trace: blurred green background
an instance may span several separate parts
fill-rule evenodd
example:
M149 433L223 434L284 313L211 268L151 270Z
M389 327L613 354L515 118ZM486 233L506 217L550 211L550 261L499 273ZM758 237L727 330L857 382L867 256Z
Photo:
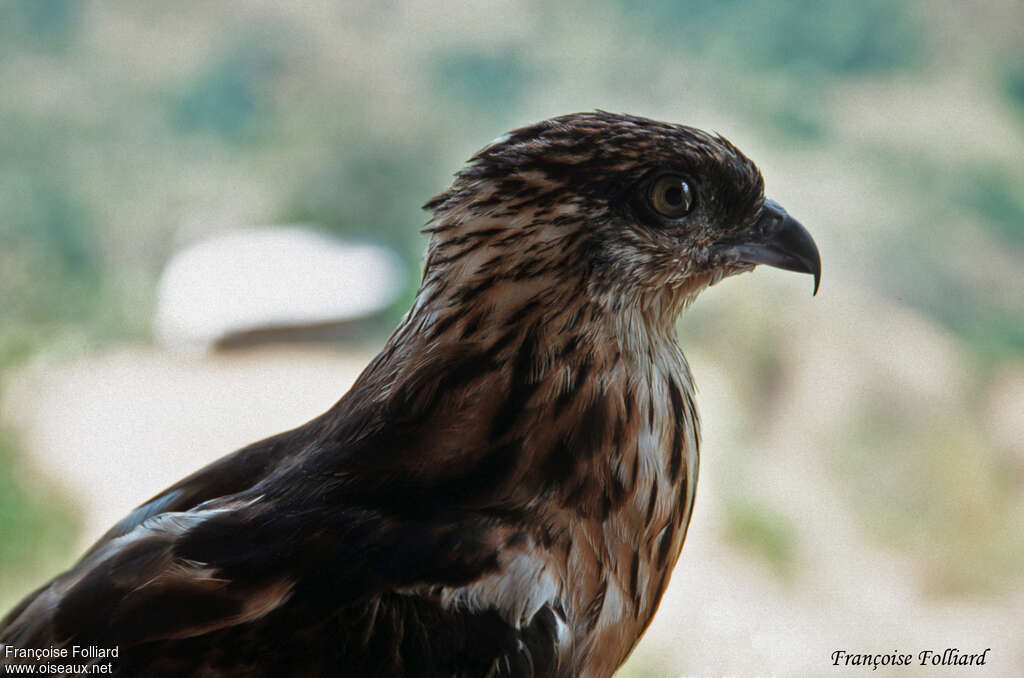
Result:
M419 274L424 204L474 150L510 128L555 115L598 107L691 124L723 132L761 165L770 192L818 238L824 264L822 293L811 302L806 279L759 271L710 290L680 322L680 334L709 408L703 473L715 535L765 584L800 599L829 550L813 541L838 523L856 537L849 550L897 559L918 612L963 607L1019 622L1024 544L1024 46L1024 6L1020 2L692 0L494 1L456 8L450 3L384 2L104 3L75 0L1 0L0 5L0 340L0 385L43 356L60 364L89 358L121 345L149 344L157 275L181 241L229 225L308 222L333 233L388 242L403 255L412 278ZM38 468L16 420L7 416L0 430L0 600L7 604L75 557L76 506L62 491L59 475ZM743 664L703 664L700 653L681 646L676 654L638 652L631 675L670 675L672 670L744 672ZM1024 667L1020 644L1002 654ZM395 319L411 299L411 287L391 315ZM888 638L863 651L891 651Z

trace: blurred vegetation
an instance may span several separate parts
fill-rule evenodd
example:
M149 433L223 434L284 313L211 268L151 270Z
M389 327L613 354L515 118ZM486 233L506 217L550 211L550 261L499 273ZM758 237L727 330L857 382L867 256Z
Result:
M989 26L961 31L965 15L942 16L923 1L635 0L524 4L516 16L489 17L489 10L430 19L398 4L325 3L315 12L185 1L170 11L148 3L120 11L72 0L0 0L0 330L0 380L34 355L70 343L146 339L156 276L179 242L228 225L304 221L342 235L388 241L404 256L414 279L420 267L422 206L469 154L513 125L572 110L601 107L689 122L724 119L722 133L760 142L760 157L783 163L803 185L789 191L811 203L831 179L862 190L840 204L816 206L833 221L810 225L823 244L827 287L834 262L848 266L845 282L913 309L953 338L972 370L958 413L938 422L916 410L858 411L834 454L834 478L857 520L881 543L917 554L939 592L987 591L1011 577L1020 549L1020 480L1009 450L992 441L979 423L988 380L1024 357L1024 311L1019 278L1024 262L1024 71L1016 31L1022 19L1019 3L994 3ZM694 307L682 327L689 346L729 359L736 373L756 376L737 388L747 416L738 435L752 445L736 459L738 477L755 478L756 450L787 387L782 321L755 302ZM31 480L10 436L0 439L0 571L12 572L49 544L61 544L73 528L54 491ZM729 499L725 526L733 541L787 578L799 569L799 538L769 500L754 492ZM963 127L920 132L931 114L967 106ZM966 78L970 102L937 86L909 104L902 90ZM967 125L976 116L997 126L980 135ZM862 124L869 115L883 116L881 131ZM996 134L1006 153L985 144Z
M183 133L208 132L216 134L226 142L257 141L266 131L268 120L273 114L268 105L267 95L274 76L281 69L281 55L263 40L254 37L231 44L223 55L215 58L187 81L170 99L169 112L173 125Z
M476 113L486 116L489 120L500 119L502 114L519 106L534 83L534 75L526 65L520 52L514 49L496 50L478 50L455 49L442 52L433 57L435 73L433 84L439 96L463 103Z
M357 237L379 239L399 249L407 261L415 262L421 254L422 244L416 234L425 217L419 207L437 191L436 178L427 171L436 152L429 140L399 144L383 135L338 138L334 146L337 150L321 165L311 168L292 196L285 211L286 221L315 223L330 231Z
M692 0L688 2L619 0L638 31L659 38L669 48L678 47L702 54L712 52L717 61L728 63L731 68L781 72L793 80L813 76L834 79L884 72L907 67L918 58L922 40L922 27L915 21L909 4L874 0L852 3L835 0L798 0L780 3L769 0Z
M1005 60L1008 64L1000 75L1002 76L1005 97L1020 115L1024 116L1024 52L1019 52Z
M930 593L946 595L979 592L997 594L1006 580L1017 575L1024 550L1024 534L1008 527L1020 522L1024 509L1010 460L981 442L982 437L958 420L935 421L932 431L910 430L892 408L879 408L858 426L847 453L839 459L838 476L845 481L841 486L847 500L875 536L899 547L922 562L923 580Z
M0 429L0 570L4 575L0 580L0 599L6 599L7 595L24 594L24 587L39 584L27 576L42 564L60 564L71 555L75 527L70 508L63 503L52 487L41 486L39 479L14 455L14 439L8 431Z
M797 547L797 538L787 517L768 508L765 503L755 501L742 497L734 496L726 499L726 536L742 549L770 567L774 573L787 578L793 573Z
M5 39L5 43L16 45L18 49L27 49L58 52L67 48L74 39L79 15L80 4L73 0L1 0L0 5L0 14L3 18L0 28L0 33Z

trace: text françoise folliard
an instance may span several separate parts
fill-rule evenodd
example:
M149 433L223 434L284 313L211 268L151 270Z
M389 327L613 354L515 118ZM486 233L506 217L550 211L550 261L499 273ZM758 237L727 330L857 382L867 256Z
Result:
M850 653L844 650L837 650L832 653L831 657L834 666L853 666L862 667L871 666L874 671L880 666L908 666L916 662L922 666L958 666L985 665L990 647L979 653L963 653L957 648L947 648L943 651L929 650L921 650L915 654L896 651L889 653Z
M0 644L3 657L9 659L29 659L37 661L66 658L92 660L103 658L119 658L119 647L107 648L94 645L85 646L75 645L68 647L56 646L33 648L22 648L11 645Z

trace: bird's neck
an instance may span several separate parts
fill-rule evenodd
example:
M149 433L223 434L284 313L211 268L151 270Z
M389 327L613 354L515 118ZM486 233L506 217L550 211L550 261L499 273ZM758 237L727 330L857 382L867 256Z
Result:
M661 309L634 305L612 305L588 295L584 281L537 276L523 280L488 280L486 287L477 276L461 284L428 272L426 283L391 343L405 352L396 356L395 383L458 383L450 401L459 421L437 423L438 428L459 431L458 446L443 453L450 458L480 453L464 465L487 469L496 455L512 450L509 462L494 461L487 500L501 505L524 507L540 516L530 550L523 555L535 570L518 563L513 569L525 576L523 583L507 573L451 594L456 599L523 601L524 606L509 613L513 617L536 604L556 603L566 610L585 665L593 665L597 676L622 661L652 617L682 544L692 505L697 472L699 429L691 375L671 325L662 322ZM449 365L437 378L416 377L416 365ZM576 597L566 598L561 591L574 581ZM540 580L558 582L548 590L534 586ZM551 593L555 599L534 600L534 596Z
M429 260L422 285L398 332L404 342L425 346L440 341L446 343L494 342L500 333L508 342L531 331L543 345L556 346L571 336L583 350L600 353L612 352L641 366L665 356L675 360L679 354L674 321L705 284L698 284L692 289L670 290L624 290L611 288L585 267L561 267L536 265L537 270L523 272L520 267L511 269L496 265L494 252L484 249L451 261Z

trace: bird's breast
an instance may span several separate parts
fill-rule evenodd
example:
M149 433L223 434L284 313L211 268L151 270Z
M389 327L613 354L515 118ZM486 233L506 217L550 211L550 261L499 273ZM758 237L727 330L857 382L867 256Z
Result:
M681 353L674 369L658 369L656 362L649 373L624 387L624 412L629 412L626 428L632 433L623 435L618 448L609 450L609 464L615 471L609 492L613 495L625 488L626 499L598 520L580 521L575 532L585 537L574 542L575 554L569 559L568 580L587 582L586 590L575 594L579 648L586 654L581 659L582 675L609 675L628 655L649 623L664 592L683 543L693 505L699 458L699 422L693 398L693 385Z
M488 381L478 381L467 387L458 412L474 411L475 417L460 416L450 430L461 432L451 456L466 455L465 468L501 470L487 475L487 488L472 500L516 509L520 527L496 554L496 567L474 581L438 592L445 607L474 611L494 609L512 626L523 629L540 609L548 608L564 621L567 632L559 634L558 655L572 658L570 675L609 676L632 649L652 617L682 545L693 502L698 460L699 428L689 369L675 341L628 343L567 334L560 328L578 325L567 320L563 323L529 324L530 330L507 330L508 338L480 338L486 359L501 366ZM461 351L446 374L476 374L458 367L471 351ZM555 337L537 328L556 328ZM461 331L455 322L445 332Z

